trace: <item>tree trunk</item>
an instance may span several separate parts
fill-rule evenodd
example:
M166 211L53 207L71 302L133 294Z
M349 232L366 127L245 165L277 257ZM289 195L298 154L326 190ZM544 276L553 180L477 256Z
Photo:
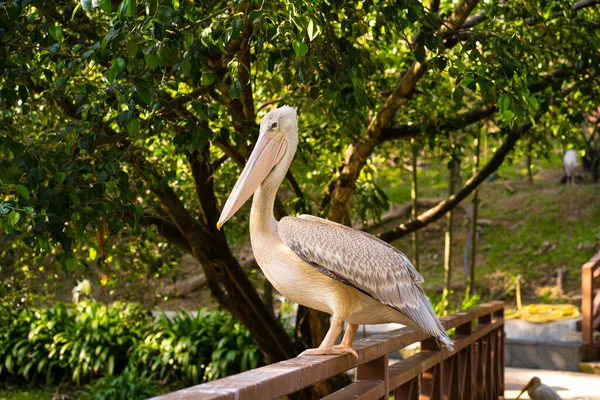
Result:
M473 211L471 225L471 237L470 260L469 276L467 278L466 296L468 296L472 293L475 280L476 257L477 241L477 223L479 199L478 194L479 190L477 188L474 192L472 203ZM480 156L480 132L478 129L477 134L475 139L476 143L475 153L474 156L473 175L476 175L478 172Z
M273 300L274 302L273 293L273 287L271 283L265 277L263 285L263 300L265 304L265 305L271 314L274 315Z
M532 144L531 139L528 144L527 155L526 161L527 163L527 168L528 182L531 186L533 184L532 163Z
M447 220L446 222L445 241L444 264L444 286L442 298L444 310L444 313L446 313L451 286L452 262L452 250L453 208L446 213ZM454 152L450 163L449 174L448 192L450 198L454 193L454 189L456 177L456 172L458 164Z
M418 148L416 142L414 138L411 139L412 159L412 166L411 197L412 203L411 218L416 218L418 214L418 192L417 169ZM415 231L412 234L413 264L417 271L420 271L419 262L418 234L419 232Z
M194 179L197 193L203 212L201 221L194 219L173 189L168 184L158 184L163 180L157 169L148 162L139 151L133 151L132 158L135 170L144 180L148 189L155 194L164 210L169 216L187 242L192 254L198 261L202 267L212 294L219 304L229 311L246 326L268 362L275 362L293 357L296 353L293 343L277 319L270 313L245 273L231 252L224 233L216 229L216 220L219 214L212 179L206 179L211 175L208 148L188 154L188 160Z

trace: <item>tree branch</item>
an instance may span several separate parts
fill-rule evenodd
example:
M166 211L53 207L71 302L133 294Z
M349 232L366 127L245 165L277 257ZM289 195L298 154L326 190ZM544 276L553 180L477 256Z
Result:
M389 125L398 109L410 98L417 83L427 69L428 63L426 59L422 64L415 60L402 77L398 85L385 101L382 107L368 125L365 137L351 144L345 152L343 164L339 169L339 175L331 190L327 191L322 203L328 205L327 218L333 221L340 222L346 213L346 208L355 187L358 177L368 158L372 153L375 147L380 142L379 137L384 128ZM449 35L463 23L477 4L479 0L462 0L456 7L443 26L439 29L438 34L444 37Z
M380 142L391 140L405 139L414 137L424 132L441 132L454 130L462 128L491 116L497 112L497 107L493 105L487 105L480 108L474 109L440 121L424 122L412 125L397 125L383 130L380 138Z
M487 105L445 119L431 122L425 121L410 125L398 125L383 129L380 138L380 143L385 141L412 138L424 132L433 132L437 133L464 128L472 124L494 115L498 110L495 105ZM573 69L573 65L563 65L555 70L542 76L540 80L528 87L531 94L537 93L543 90L569 76Z
M220 212L214 190L214 179L210 161L209 143L207 142L201 149L188 152L186 156L194 180L196 192L198 198L202 209L203 218L203 222L208 230L215 233L217 220Z
M156 226L158 230L158 233L171 243L177 246L181 250L186 253L192 253L191 249L187 241L173 222L166 217L162 217L153 215L144 215L140 217L140 224L143 226Z
M489 16L484 9L470 17L462 24L461 28L466 29L471 28L487 20ZM594 5L600 4L600 0L580 0L575 2L571 6L571 11L575 12L587 7L596 6ZM525 19L525 23L529 25L535 24L538 21L534 18L530 17ZM551 16L551 18L555 18L560 17L565 15L562 11L558 11Z
M506 136L506 140L494 154L492 158L485 167L480 170L477 174L467 181L465 185L456 193L416 218L409 221L391 230L379 234L378 237L387 242L391 242L426 226L440 218L447 212L454 208L473 191L502 164L506 156L514 147L521 136L532 127L531 122L517 128L510 130Z
M178 108L182 106L186 103L196 99L197 98L209 93L213 89L209 86L206 87L198 88L189 93L175 98L168 103L170 107L174 108Z
M389 243L402 237L428 225L441 217L454 208L473 191L502 164L506 156L514 147L519 139L533 126L530 122L519 127L512 129L507 133L505 141L495 153L491 160L478 173L468 180L462 188L456 193L429 210L413 219L391 230L382 233L377 236ZM563 97L574 91L580 84L596 79L598 73L594 72L584 77L584 79L572 83L561 90L554 97ZM535 119L538 120L542 114L538 114ZM552 101L552 97L548 101Z

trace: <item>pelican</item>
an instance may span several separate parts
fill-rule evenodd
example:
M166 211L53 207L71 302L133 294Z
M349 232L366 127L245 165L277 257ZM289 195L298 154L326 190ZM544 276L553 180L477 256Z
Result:
M277 192L295 155L298 142L298 131L295 108L284 106L266 114L261 122L259 137L248 161L224 206L217 225L219 230L254 193L250 216L250 239L256 261L274 288L291 301L332 315L330 327L324 339L318 348L305 350L301 355L358 354L352 347L355 334L360 324L400 323L420 329L430 335L444 348L453 351L453 344L431 306L421 287L423 279L404 254L392 246L371 235L343 225L312 216L285 217L278 221L274 217L273 208ZM343 327L343 321L349 323L340 345L334 345Z
M546 385L542 384L540 379L537 377L533 377L529 382L523 389L517 397L516 400L518 400L522 394L526 391L532 400L561 400L560 396L551 388Z

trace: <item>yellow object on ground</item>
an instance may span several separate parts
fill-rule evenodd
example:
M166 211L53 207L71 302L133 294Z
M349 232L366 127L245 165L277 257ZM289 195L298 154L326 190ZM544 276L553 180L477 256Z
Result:
M529 322L538 323L550 322L555 321L576 318L580 316L578 308L570 304L531 304L520 309L511 314L505 316L505 319L521 319Z
M562 320L576 318L581 315L579 309L573 305L569 304L533 304L523 307L521 303L521 290L520 283L521 277L518 276L515 283L516 287L516 292L517 310L512 313L505 315L505 319L521 319L529 322L538 323L542 323Z

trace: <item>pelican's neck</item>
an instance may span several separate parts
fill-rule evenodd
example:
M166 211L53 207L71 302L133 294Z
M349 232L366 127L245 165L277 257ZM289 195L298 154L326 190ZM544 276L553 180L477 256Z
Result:
M294 156L296 149L296 143L288 143L288 147L284 156L280 162L271 172L259 187L254 194L250 217L250 229L251 235L258 230L263 231L268 230L272 232L276 232L278 223L274 216L274 205L278 190L289 168Z

